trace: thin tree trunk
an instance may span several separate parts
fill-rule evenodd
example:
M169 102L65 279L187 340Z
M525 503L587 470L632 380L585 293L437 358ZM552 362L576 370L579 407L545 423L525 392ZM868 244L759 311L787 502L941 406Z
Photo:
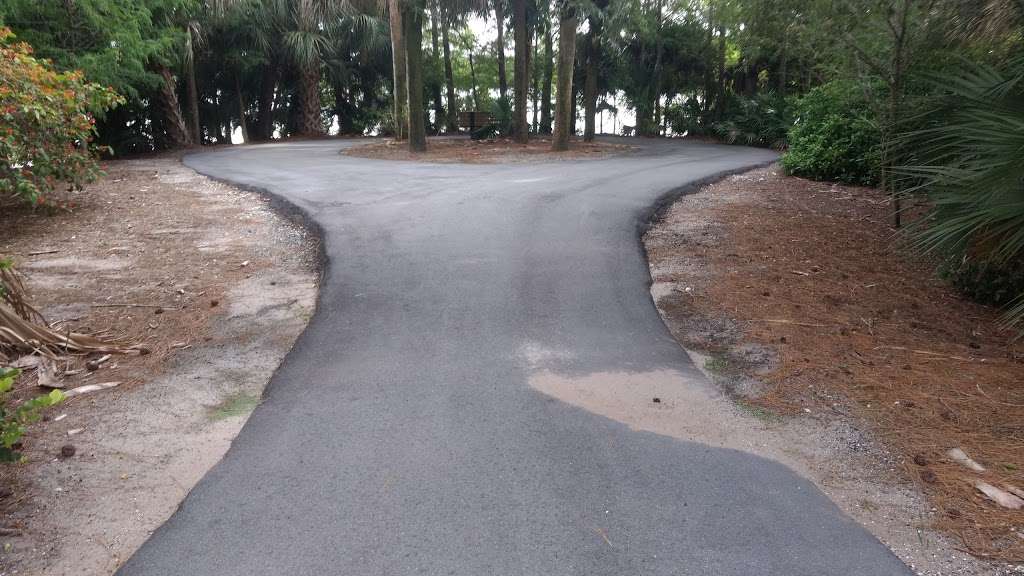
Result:
M592 17L587 35L586 50L586 65L584 87L584 111L585 119L584 142L593 142L595 135L595 121L597 102L598 58L598 40L600 32L600 25L596 18Z
M702 122L706 130L711 124L712 111L714 92L714 74L713 70L714 50L714 22L716 14L713 7L709 10L704 52L704 86L702 103Z
M716 119L720 121L723 119L726 107L725 80L726 43L725 34L725 30L723 26L719 26L719 44L717 74L717 100L715 109Z
M553 40L551 30L550 15L546 19L545 32L544 69L541 96L541 115L539 133L544 134L552 134L552 108L551 101L554 71L554 67Z
M537 38L538 32L535 28L534 32L532 45L533 55L531 59L532 66L531 67L532 91L532 129L535 133L539 132L539 121L538 117L539 97L539 71L536 65L538 50L538 43Z
M394 104L393 109L395 138L400 141L407 136L408 121L407 116L407 79L406 46L403 37L402 13L400 0L388 0L390 31L393 59L393 98Z
M220 92L217 98L214 109L215 111L215 117L213 125L215 129L215 139L217 144L230 144L230 121L227 122L227 129L225 130L224 108L225 104L223 96L223 92Z
M652 124L655 130L653 135L657 136L661 135L662 104L662 100L660 94L655 100L653 120Z
M471 91L473 103L473 111L480 111L480 105L477 92L477 81L472 46L467 44L468 60L469 60L471 76Z
M457 119L458 111L458 105L454 85L454 81L449 34L449 25L446 10L442 10L441 20L444 66L447 95L447 131L453 133L458 131Z
M333 90L334 94L334 112L337 119L339 135L347 134L346 125L348 124L346 110L347 105L346 95L340 83L335 83Z
M894 224L897 229L902 227L902 217L901 194L893 182L890 173L893 162L891 147L892 137L899 119L903 85L904 54L909 12L911 0L903 0L900 12L896 15L898 22L891 26L894 42L892 56L892 70L890 80L888 109L887 114L888 119L886 128L884 132L885 138L882 148L882 188L889 191L893 199L894 207Z
M160 94L162 107L164 115L164 123L169 145L174 148L179 148L187 146L191 143L188 130L185 123L178 98L175 80L169 68L165 66L159 66L158 71L162 78Z
M186 79L188 100L188 106L189 124L191 131L191 142L198 144L202 144L202 137L200 123L198 92L195 69L195 65L194 60L187 63Z
M498 70L499 90L500 97L503 102L506 100L508 88L506 68L504 34L504 4L505 0L493 0L495 18L497 31L496 46L496 53Z
M273 135L273 112L277 78L277 69L271 64L264 66L261 82L260 95L256 133L258 138L265 141L271 139Z
M526 0L513 0L514 39L515 45L514 101L514 116L513 129L515 141L522 144L528 143L529 138L529 127L527 123L527 110L529 79L529 56L530 50Z
M787 89L787 68L788 62L787 58L788 54L787 45L787 37L783 37L783 42L780 50L778 75L779 74L777 91L780 97L785 97Z
M441 83L437 82L433 82L431 86L435 117L434 124L434 129L436 133L440 133L445 122L445 112L442 97L442 90ZM439 63L441 58L439 44L438 21L438 13L436 0L431 0L430 5L431 39L433 67Z
M662 111L661 118L661 134L664 136L668 136L668 114L664 113L667 109L670 104L672 98L667 96L665 99L665 103Z
M402 15L403 31L405 46L407 69L407 87L409 130L409 147L411 152L425 152L427 148L425 125L425 109L423 103L422 35L424 8L421 1L412 3Z
M653 96L651 109L644 115L641 133L646 136L657 135L659 122L657 117L663 81L662 82L663 68L662 62L664 50L663 17L663 0L658 0L656 7L655 21L656 39Z
M573 105L575 100L573 88L573 72L575 57L576 33L578 18L576 11L573 7L564 7L560 16L559 36L558 85L555 115L555 127L552 142L552 151L563 151L568 149L570 137L574 130Z
M239 106L239 126L241 131L242 143L246 143L250 141L250 137L248 127L246 120L246 112L247 108L241 83L240 74L236 74L235 82L236 94Z
M318 136L323 134L323 129L321 121L320 96L319 86L320 76L319 64L315 64L299 70L300 78L300 110L301 114L299 128L300 135L307 136Z

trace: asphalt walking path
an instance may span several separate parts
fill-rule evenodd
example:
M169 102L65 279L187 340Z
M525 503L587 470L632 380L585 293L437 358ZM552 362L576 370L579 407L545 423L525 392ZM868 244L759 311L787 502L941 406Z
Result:
M268 191L302 210L320 228L327 258L317 311L225 458L195 487L178 510L122 568L120 575L254 576L261 575L653 576L888 575L911 573L889 550L835 507L815 486L778 463L744 453L642 432L555 399L529 386L535 371L574 377L672 371L698 382L694 367L662 323L648 291L650 279L639 235L655 204L688 184L773 160L770 151L672 141L646 143L635 153L609 159L538 164L448 165L370 160L339 155L340 149L359 141L317 141L226 148L187 156L184 163L205 175Z

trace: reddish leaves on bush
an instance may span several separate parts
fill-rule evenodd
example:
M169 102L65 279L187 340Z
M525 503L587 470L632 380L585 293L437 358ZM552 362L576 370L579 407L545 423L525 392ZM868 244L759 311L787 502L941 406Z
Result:
M13 195L33 203L41 203L42 196L62 182L72 187L79 187L96 178L99 173L91 140L95 134L94 116L122 102L122 98L110 89L85 81L80 71L58 72L49 61L34 58L30 45L13 41L13 35L8 28L0 28L0 195Z

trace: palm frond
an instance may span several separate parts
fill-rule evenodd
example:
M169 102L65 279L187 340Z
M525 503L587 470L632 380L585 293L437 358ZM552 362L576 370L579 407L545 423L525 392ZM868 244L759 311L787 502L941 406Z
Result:
M957 72L935 80L946 90L947 99L924 116L925 127L902 135L895 142L902 150L911 150L909 162L893 170L893 175L903 182L906 191L927 193L933 205L930 215L910 228L913 243L922 251L1000 265L1024 261L1024 161L1024 60L1019 59L1002 70L964 62ZM1007 321L1013 325L1024 321L1024 304L1022 300L1008 310Z

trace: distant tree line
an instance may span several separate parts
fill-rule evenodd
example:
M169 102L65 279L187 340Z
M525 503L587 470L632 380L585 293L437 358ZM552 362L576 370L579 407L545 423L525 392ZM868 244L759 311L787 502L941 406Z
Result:
M882 187L892 195L894 223L901 226L907 198L927 195L932 211L914 223L916 246L940 255L951 278L981 300L1015 306L1012 319L1024 318L1024 177L1019 159L1024 146L1024 0L134 0L6 0L0 4L0 21L60 70L82 70L86 81L113 88L124 103L96 116L96 141L118 154L231 142L235 134L248 141L341 134L387 134L406 141L414 152L426 149L428 134L455 132L460 111L489 111L496 120L494 131L524 143L535 135L551 135L553 149L566 149L581 119L583 139L592 140L610 116L614 132L643 136L699 136L787 150L782 164L793 174Z

